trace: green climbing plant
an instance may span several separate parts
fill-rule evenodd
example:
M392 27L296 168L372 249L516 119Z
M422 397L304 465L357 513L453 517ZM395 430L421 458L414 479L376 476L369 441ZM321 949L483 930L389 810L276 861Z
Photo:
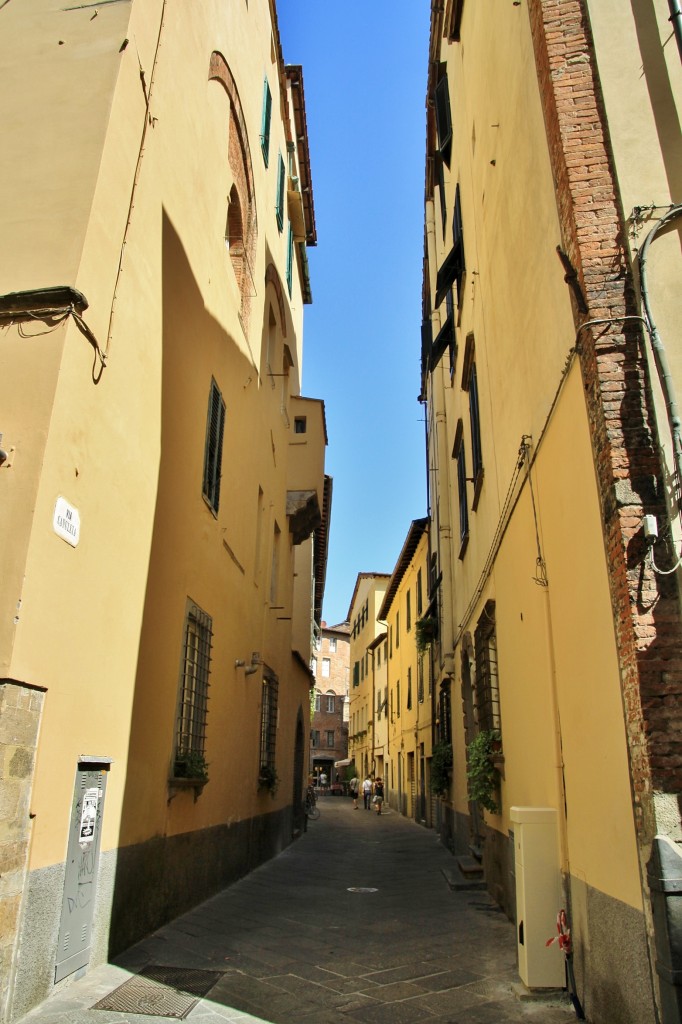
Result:
M433 749L431 763L430 786L431 790L434 794L442 796L449 790L450 782L450 773L453 762L453 756L452 745L448 743L437 743Z
M415 621L415 640L417 652L420 654L424 653L437 636L438 628L438 621L436 617L432 616L425 616Z
M468 790L469 799L477 802L491 813L498 814L500 810L498 799L500 780L499 772L494 763L493 756L499 749L501 738L500 730L495 729L480 731L467 747L467 767Z

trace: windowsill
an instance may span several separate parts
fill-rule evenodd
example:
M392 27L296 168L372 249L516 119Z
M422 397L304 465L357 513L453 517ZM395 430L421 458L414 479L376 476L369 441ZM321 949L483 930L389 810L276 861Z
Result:
M178 777L170 777L167 784L170 795L168 799L169 804L179 791L186 790L193 790L195 803L209 780L205 779Z
M202 493L202 497L205 505L212 515L214 519L218 520L218 514L216 509L212 505L206 495Z

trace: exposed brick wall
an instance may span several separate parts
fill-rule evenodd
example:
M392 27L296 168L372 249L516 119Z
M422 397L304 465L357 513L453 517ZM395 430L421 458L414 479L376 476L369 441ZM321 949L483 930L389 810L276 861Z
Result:
M312 729L320 731L320 742L318 747L311 747L311 759L316 756L330 756L335 760L345 759L348 755L348 725L343 720L344 698L347 692L350 655L350 639L349 634L322 627L319 646L315 653L317 661L315 681L315 690L321 693L320 710L313 715ZM335 712L327 712L327 691L333 691L335 695ZM326 730L334 730L334 747L328 747L326 743ZM323 659L329 659L329 676L322 676L322 670ZM331 650L330 640L336 640L336 651Z
M241 295L240 317L247 332L254 288L251 273L255 260L257 237L257 224L253 173L247 128L235 81L223 55L214 50L209 63L209 78L220 82L227 92L230 102L230 111L228 145L228 158L240 204L243 230L243 253L240 257L234 254L231 258Z
M603 516L613 612L620 661L623 697L637 827L645 844L651 839L655 826L651 797L654 789L676 794L682 790L682 761L678 739L682 725L682 656L680 652L680 610L673 578L656 576L646 562L641 520L644 512L666 517L657 435L640 323L627 322L580 331L579 351ZM562 234L562 246L576 270L588 311L581 314L574 297L576 331L584 320L638 315L616 182L588 20L582 0L529 0L529 12Z

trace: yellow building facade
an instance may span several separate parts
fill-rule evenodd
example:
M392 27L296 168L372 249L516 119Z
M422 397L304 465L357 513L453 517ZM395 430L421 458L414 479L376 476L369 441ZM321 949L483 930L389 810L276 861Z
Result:
M376 643L383 631L377 619L379 610L390 578L388 574L378 573L359 573L349 607L348 620L351 632L350 645L350 681L348 755L362 781L367 776L375 776L376 770L377 746L374 733L374 709L379 682L375 675L375 667L381 669L375 656L379 649Z
M377 765L377 775L383 775L388 803L402 814L428 825L433 824L430 779L433 723L429 644L420 633L428 606L429 533L427 519L423 518L412 522L378 613L379 622L385 624L388 636L384 643L386 675L384 689L378 686L375 699L375 714L380 721L383 712L386 724L386 750L382 765Z
M283 64L274 2L178 4L172 0L136 0L90 9L42 1L3 9L0 110L13 144L0 154L3 195L0 272L2 564L0 635L0 1020L14 1020L82 968L99 962L281 850L298 829L309 742L312 637L320 621L332 490L324 471L326 428L323 402L301 395L303 307L312 300L305 247L317 243L301 68Z
M677 558L679 462L665 409L679 373L679 291L670 282L679 276L681 71L664 0L625 12L617 3L540 0L508 5L451 1L432 12L428 96L422 397L427 413L431 532L437 640L432 646L438 744L452 745L452 774L439 808L442 836L457 855L475 851L482 860L490 890L517 925L520 976L531 989L564 985L564 964L556 948L543 945L556 931L557 912L566 910L572 931L578 994L591 1021L655 1021L666 970L655 969L663 930L654 925L648 874L655 837L679 841L679 686L680 604L673 566ZM670 373L660 385L657 333L668 338ZM531 870L535 849L542 851L543 873ZM647 280L640 258L650 245Z

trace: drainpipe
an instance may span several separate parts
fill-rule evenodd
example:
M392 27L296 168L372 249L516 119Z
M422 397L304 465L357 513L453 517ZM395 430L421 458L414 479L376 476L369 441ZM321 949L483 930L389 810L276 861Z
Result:
M681 60L682 60L682 9L679 0L668 0L670 12L670 18L676 39Z
M662 1017L661 1024L678 1024L682 1019L682 856L676 844L665 836L657 836L653 842L651 858L648 865L648 879L651 896L656 946L656 968L659 984Z
M682 422L676 398L672 373L668 362L667 355L651 311L646 268L649 247L661 230L682 216L682 205L676 205L655 225L647 235L638 255L641 295L644 312L649 328L649 334L655 363L664 397L672 439L675 464L678 480L682 485ZM671 7L676 4L679 16L677 24L680 35L678 42L682 47L682 14L678 0L670 0Z

